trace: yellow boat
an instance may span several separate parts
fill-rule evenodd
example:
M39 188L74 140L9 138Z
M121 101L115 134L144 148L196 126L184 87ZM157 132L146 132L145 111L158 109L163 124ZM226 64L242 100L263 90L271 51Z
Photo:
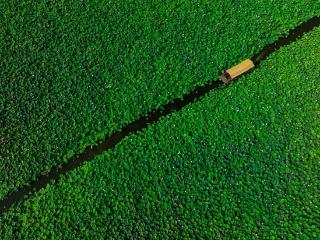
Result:
M255 66L252 60L248 59L243 61L237 65L227 70L222 74L221 79L224 83L227 83L233 80L247 72L255 67Z

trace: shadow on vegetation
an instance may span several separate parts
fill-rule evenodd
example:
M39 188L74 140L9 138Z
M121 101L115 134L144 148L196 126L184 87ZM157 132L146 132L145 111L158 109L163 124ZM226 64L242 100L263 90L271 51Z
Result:
M157 122L160 118L168 115L175 111L178 111L188 104L198 100L214 89L217 89L224 85L222 81L213 81L203 86L197 87L196 89L180 98L175 99L171 102L151 112L146 116L142 117L126 126L120 131L115 133L110 136L105 138L103 142L96 146L85 150L82 154L76 156L69 162L59 167L52 169L47 175L43 175L33 182L28 186L22 188L15 192L11 193L4 199L0 201L0 213L2 213L12 205L22 200L30 194L46 186L50 181L58 179L62 175L78 167L83 163L92 159L97 155L107 150L112 148L124 138L130 134L132 134L144 129L150 124ZM305 22L289 32L288 36L279 38L275 43L268 45L258 54L254 56L251 60L257 65L263 60L267 58L267 56L280 48L293 42L303 35L305 33L320 25L320 17L315 17Z

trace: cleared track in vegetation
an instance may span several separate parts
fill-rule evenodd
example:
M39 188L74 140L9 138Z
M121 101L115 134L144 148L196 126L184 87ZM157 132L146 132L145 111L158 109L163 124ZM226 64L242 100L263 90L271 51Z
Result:
M320 13L320 2L312 0L299 1L295 0L262 0L176 1L170 0L160 1L130 0L108 1L103 0L79 1L41 1L41 3L24 0L0 1L0 53L1 57L0 70L0 183L0 200L35 181L55 168L70 161L74 156L99 143L109 136L150 112L219 77L221 71L257 53L267 44L271 43L302 22Z
M1 215L0 224L0 236L4 239L72 238L87 239L99 238L124 239L170 239L174 238L233 239L316 239L320 234L319 224L320 208L319 194L320 152L320 103L319 99L320 55L320 27L298 41L275 52L253 72L223 90L213 91L198 101L149 126L141 132L126 137L111 151L106 151L91 161L65 175L58 181L50 184L26 200Z
M74 169L86 161L90 160L102 152L112 148L124 138L130 134L135 133L144 129L150 124L157 122L160 118L168 115L175 111L181 110L185 106L199 99L204 96L212 90L220 87L223 85L221 81L214 81L203 86L197 88L193 91L185 95L181 98L176 99L172 102L163 106L159 109L153 111L145 117L143 117L131 123L120 131L115 133L108 137L100 144L92 148L91 147L85 150L83 154L77 156L67 163L50 171L47 175L42 176L28 186L14 192L4 199L0 201L0 212L2 212L13 204L23 199L27 195L42 188L47 185L50 181L58 179L63 174ZM316 27L320 25L320 17L315 17L303 23L289 32L288 36L279 38L276 42L265 47L262 51L251 59L257 64L258 64L269 55L282 47L295 41L304 34L312 30Z

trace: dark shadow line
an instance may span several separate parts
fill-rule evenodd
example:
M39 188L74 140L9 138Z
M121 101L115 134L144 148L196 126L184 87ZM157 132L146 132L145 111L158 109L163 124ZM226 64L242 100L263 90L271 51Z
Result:
M177 98L170 103L166 104L159 109L151 111L147 116L142 117L126 126L120 131L115 133L110 136L105 138L104 141L96 146L87 148L82 154L76 156L70 161L64 164L60 167L53 168L47 175L43 175L29 185L22 188L14 192L8 194L6 198L0 201L0 214L6 210L12 205L22 200L31 193L39 190L47 185L50 181L59 179L60 176L76 168L85 162L91 160L97 155L107 150L112 148L124 138L130 134L135 133L146 128L150 124L157 122L160 118L168 115L175 111L178 111L188 104L198 100L203 96L212 90L221 87L224 83L221 81L213 81L202 86L198 87L190 93L186 94L181 98ZM267 56L281 47L289 44L296 40L305 33L320 25L320 17L313 17L289 32L288 36L279 38L275 43L268 45L258 54L253 57L252 60L256 65L266 58Z
M312 18L293 29L289 31L288 35L286 36L281 37L275 42L264 47L261 52L255 55L251 58L255 65L259 65L261 61L266 59L269 55L282 47L290 44L302 37L305 33L312 31L314 28L320 25L320 16L316 16Z
M146 116L142 117L126 126L120 131L115 133L110 136L105 138L102 143L101 143L96 146L87 148L82 154L76 156L70 161L64 164L60 167L53 168L48 174L42 175L28 186L22 188L17 191L10 194L3 200L0 201L0 213L3 212L15 203L24 199L28 194L39 190L47 185L50 181L58 179L62 175L76 168L85 162L91 160L97 155L107 150L112 148L124 138L124 137L142 130L150 124L157 122L161 118L181 109L188 104L193 102L199 99L207 93L223 85L223 82L219 81L214 81L196 88L195 90L185 95L181 98L178 98L156 110L154 110Z

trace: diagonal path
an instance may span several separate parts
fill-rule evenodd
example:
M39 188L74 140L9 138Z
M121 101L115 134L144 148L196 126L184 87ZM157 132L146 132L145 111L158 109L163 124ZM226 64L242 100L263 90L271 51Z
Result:
M63 2L57 1L44 1L43 5L26 0L1 1L0 53L1 57L0 72L0 199L35 180L55 167L68 161L88 147L98 145L100 141L151 111L191 91L197 87L219 78L221 71L256 53L266 45L287 33L291 29L319 13L320 9L320 1L308 0L301 1L293 0L247 0L239 1L229 0L207 1L148 1L144 0L130 1L125 0L100 2L101 0Z
M64 174L76 168L85 162L91 160L97 155L107 150L112 148L124 138L124 137L142 130L150 124L157 122L160 118L168 115L175 111L179 111L185 106L200 99L212 90L222 86L222 82L218 81L214 81L203 86L199 87L190 93L186 94L181 98L176 99L171 103L165 105L161 108L153 111L145 117L143 117L135 121L128 125L119 132L117 132L106 138L102 143L95 147L89 148L82 154L76 157L69 162L57 168L55 168L46 175L42 176L30 185L10 194L4 199L0 201L0 212L3 212L15 203L22 200L26 196L34 191L37 191L46 186L50 181L58 179ZM274 43L265 47L261 52L252 58L255 64L257 65L269 55L282 47L291 43L297 40L304 34L312 30L316 27L320 25L320 17L313 17L313 18L303 23L294 29L290 31L287 37L281 37Z
M320 203L319 199L320 147L320 103L319 99L320 55L320 27L298 41L275 52L253 72L223 90L211 92L206 96L137 133L126 137L111 151L106 151L91 161L63 176L60 180L49 185L1 215L0 236L4 239L72 238L87 239L99 238L116 239L170 239L174 238L233 239L316 239L320 234L318 226Z

